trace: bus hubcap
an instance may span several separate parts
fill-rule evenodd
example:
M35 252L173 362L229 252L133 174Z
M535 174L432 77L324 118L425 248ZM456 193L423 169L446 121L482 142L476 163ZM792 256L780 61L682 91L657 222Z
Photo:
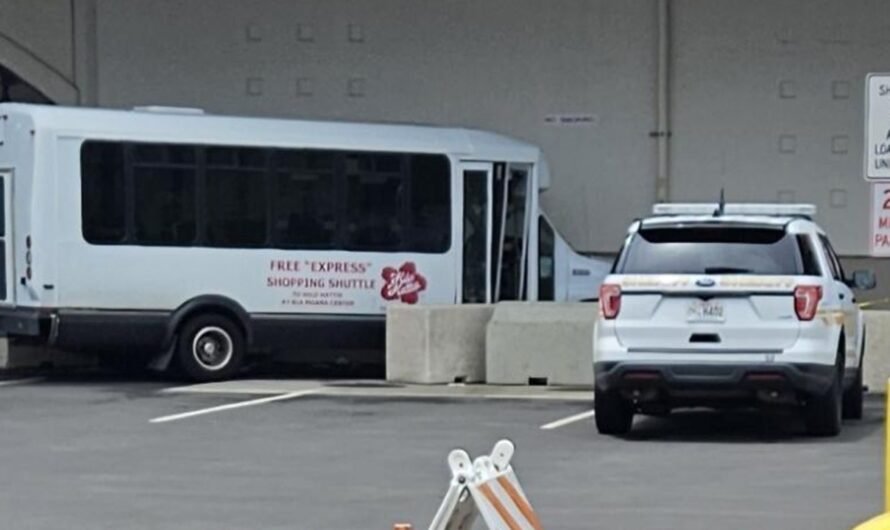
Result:
M195 359L199 365L208 370L218 370L223 368L230 362L233 352L233 342L231 337L224 329L217 327L207 327L201 329L195 336L193 343L193 354Z

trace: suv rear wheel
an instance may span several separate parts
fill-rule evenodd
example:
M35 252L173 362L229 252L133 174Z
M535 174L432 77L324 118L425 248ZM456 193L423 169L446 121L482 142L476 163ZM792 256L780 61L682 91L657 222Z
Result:
M852 384L844 393L843 398L843 418L848 419L861 419L863 416L863 370L861 360L856 375Z
M595 389L595 400L594 405L596 425L599 433L609 435L620 435L627 434L631 429L634 413L633 408L631 403L624 399L616 392L603 391L599 389Z
M806 404L805 415L807 431L812 435L828 437L835 436L840 433L842 421L843 389L843 354L839 351L833 380L830 388L824 394L811 396Z

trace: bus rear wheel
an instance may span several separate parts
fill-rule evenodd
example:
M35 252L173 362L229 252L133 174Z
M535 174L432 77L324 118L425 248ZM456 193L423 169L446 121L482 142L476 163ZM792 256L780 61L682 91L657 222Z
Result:
M231 378L240 370L245 356L245 341L244 334L238 325L226 317L214 314L204 314L191 319L182 327L179 334L176 354L179 367L188 378L194 381L216 381Z

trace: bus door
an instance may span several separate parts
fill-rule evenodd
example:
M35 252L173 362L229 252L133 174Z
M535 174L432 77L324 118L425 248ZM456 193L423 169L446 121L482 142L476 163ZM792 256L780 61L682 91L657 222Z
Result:
M495 302L505 300L528 300L528 264L530 221L532 212L530 186L532 182L530 164L511 164L495 164L493 179L494 208L493 212L494 226L492 242L493 265L492 278L494 289L493 298Z
M462 291L461 302L466 303L491 303L492 299L491 281L492 247L491 243L493 226L492 219L493 204L492 187L493 163L464 163L462 167L463 189L463 221L462 225L463 245L462 278Z
M14 305L14 296L15 292L13 258L12 235L12 171L0 170L0 306L9 306Z
M528 298L528 244L530 227L531 199L529 188L531 181L531 164L483 163L466 163L462 165L463 187L463 230L462 303L491 303L504 300L524 300Z

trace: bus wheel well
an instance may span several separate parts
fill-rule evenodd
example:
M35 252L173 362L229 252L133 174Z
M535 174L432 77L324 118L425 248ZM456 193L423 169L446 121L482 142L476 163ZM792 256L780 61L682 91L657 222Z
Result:
M165 343L171 348L184 324L196 317L210 314L224 317L232 321L240 330L249 345L253 339L249 325L249 314L236 302L225 297L207 296L196 298L187 302L175 311L169 320Z
M195 317L206 315L214 315L224 317L232 321L240 330L246 336L247 329L237 314L231 310L222 306L202 306L195 309L186 314L177 327L176 331L178 332L183 325Z

